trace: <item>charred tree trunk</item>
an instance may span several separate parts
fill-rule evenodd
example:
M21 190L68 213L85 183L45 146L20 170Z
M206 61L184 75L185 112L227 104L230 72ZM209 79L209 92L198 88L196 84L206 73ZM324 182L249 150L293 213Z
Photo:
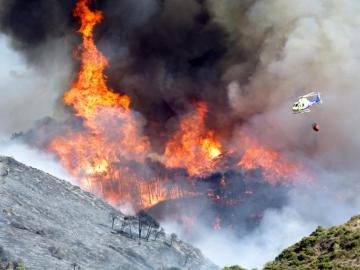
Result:
M114 226L116 218L115 216L113 217L112 218L112 229L114 229Z
M131 222L129 223L130 227L130 237L133 238L132 231L132 223Z
M138 223L139 235L139 239L141 239L142 232L142 228L143 224L140 218L138 219L139 225Z
M149 241L150 233L151 235L152 226L150 225L149 224L148 229L146 237L146 240Z

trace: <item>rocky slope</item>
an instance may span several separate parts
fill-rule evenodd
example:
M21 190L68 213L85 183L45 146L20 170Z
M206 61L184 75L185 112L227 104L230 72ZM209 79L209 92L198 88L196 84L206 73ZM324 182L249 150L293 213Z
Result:
M306 269L310 270L315 269L345 269L349 270L354 269L360 269L360 216L355 216L344 225L332 227L327 229L320 227L308 237L304 238L299 242L285 250L272 262L266 265L265 270L292 269Z
M170 236L161 234L155 235L155 230L151 233L148 241L144 239L139 240L136 236L131 237L124 227L120 230L124 215L91 194L82 190L78 187L38 170L24 165L11 158L0 157L0 263L4 265L11 262L21 268L24 262L26 269L32 270L51 269L98 269L108 270L117 269L121 270L170 269L214 270L219 268L203 257L199 250L179 240L170 241ZM113 230L110 216L115 214L117 218Z

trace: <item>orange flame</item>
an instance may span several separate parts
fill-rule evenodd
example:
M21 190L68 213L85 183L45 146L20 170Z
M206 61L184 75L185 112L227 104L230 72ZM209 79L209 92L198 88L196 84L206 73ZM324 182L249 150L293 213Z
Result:
M78 31L82 34L81 59L81 69L76 79L69 90L64 95L64 102L75 110L77 116L83 120L83 127L78 131L69 130L63 137L57 137L49 143L48 149L56 153L62 163L80 182L81 186L91 191L98 192L111 202L115 204L124 201L130 201L136 203L143 198L141 185L138 178L134 176L126 164L127 161L132 160L143 162L149 150L149 143L146 137L141 135L141 127L138 117L130 109L130 100L129 96L116 94L106 86L104 70L108 63L106 59L97 48L94 42L93 29L102 19L102 13L98 11L91 11L88 6L90 0L79 0L74 10L74 16L79 17L82 25ZM156 200L152 199L148 204Z
M205 119L207 111L207 107L205 103L199 102L196 106L196 111L193 113L185 117L181 122L178 130L174 135L172 139L167 143L165 151L165 157L164 161L167 167L172 168L187 168L189 175L199 175L207 173L214 169L214 162L222 153L222 147L215 134L213 131L208 131L205 126Z
M79 31L82 36L82 44L80 53L81 67L79 73L70 88L64 95L64 103L73 108L76 116L83 121L81 127L69 128L62 136L58 136L51 140L47 146L48 150L56 153L64 167L78 180L83 188L102 195L106 200L115 205L126 202L136 207L148 207L165 200L200 195L196 192L185 191L175 184L170 185L167 177L159 178L152 175L144 177L139 170L133 169L130 164L145 164L146 158L150 157L150 144L148 138L142 135L142 120L131 108L131 98L125 95L120 95L107 87L104 72L108 62L104 55L95 46L93 31L95 26L100 23L103 17L101 11L92 11L88 6L91 0L79 0L74 10L74 16L79 17L81 24ZM215 132L206 128L205 121L208 110L206 103L200 102L196 104L195 111L185 116L170 141L166 143L165 151L162 160L167 168L185 168L191 176L201 176L212 172L217 166L217 160L224 155L224 148ZM238 165L245 169L263 168L265 177L274 182L281 177L288 176L298 170L297 166L282 160L278 153L261 145L245 136L243 142L246 149ZM221 198L208 196L215 200Z
M70 90L65 93L64 98L64 103L71 106L76 110L77 115L85 119L86 123L91 127L98 110L102 107L117 107L126 110L129 108L130 102L130 98L127 96L121 96L113 92L107 88L104 73L104 68L108 65L108 61L98 50L94 42L93 31L95 25L101 22L103 18L102 13L99 11L92 12L88 6L90 0L80 0L77 4L74 10L74 16L80 18L81 24L79 31L82 35L83 43L82 42L81 61L82 65L77 79Z
M243 168L249 170L261 168L263 176L269 181L273 183L287 179L293 179L300 170L300 165L295 163L291 163L283 158L279 153L275 151L268 147L262 145L258 142L242 133L241 138L242 143L246 148L244 153L238 165Z

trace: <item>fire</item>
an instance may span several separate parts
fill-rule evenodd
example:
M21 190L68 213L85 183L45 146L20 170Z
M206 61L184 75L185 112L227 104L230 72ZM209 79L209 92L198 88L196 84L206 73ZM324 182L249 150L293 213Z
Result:
M107 59L98 50L94 42L93 31L95 25L101 22L103 18L102 13L99 11L92 12L88 6L90 0L80 0L77 4L74 10L74 16L80 18L81 24L79 31L82 35L83 40L81 54L81 61L82 65L77 79L72 86L70 90L65 93L64 100L65 104L73 107L76 111L77 115L83 118L89 127L93 127L94 122L96 122L96 116L99 110L103 107L115 107L120 108L125 111L130 107L130 98L127 96L122 96L113 92L107 88L104 74L104 70L108 63Z
M242 132L241 140L243 145L247 146L238 165L239 166L244 169L251 170L261 168L264 178L271 182L275 183L284 179L293 179L296 174L300 171L300 165L290 162L286 160L277 152L268 147L262 145L255 140L246 135Z
M222 147L217 137L213 131L209 131L206 129L205 122L206 113L208 112L207 105L200 101L196 106L196 111L184 117L180 124L179 128L170 141L167 143L165 151L165 157L164 161L167 167L172 168L187 168L188 173L191 175L201 175L209 172L214 169L214 162L222 153Z
M196 188L195 176L206 176L218 169L219 161L225 155L232 155L222 144L219 137L214 131L207 128L205 122L209 108L205 102L198 102L194 110L181 119L178 129L166 144L164 154L155 161L163 163L168 171L174 168L182 168L187 170L193 191L189 188L185 190L165 173L160 177L156 171L149 172L147 165L150 159L155 162L154 156L160 156L151 152L150 140L142 134L143 121L140 115L131 109L131 100L128 96L119 94L107 87L104 71L108 64L107 58L97 49L94 40L94 27L103 20L103 14L99 11L92 11L88 6L91 0L79 0L74 10L74 16L80 18L81 25L79 31L82 36L82 44L80 48L80 54L81 68L70 88L64 95L64 103L73 109L75 116L82 121L80 125L69 125L64 133L55 137L48 142L47 149L56 154L63 166L70 172L83 188L101 196L106 200L114 205L125 203L130 203L136 208L146 208L166 200L203 195L214 201L221 201L220 195L204 190L199 192ZM275 183L278 179L290 177L299 169L296 164L292 164L283 159L278 153L243 135L242 140L245 151L239 163L229 165L229 168L241 167L246 170L260 168L264 171L264 177ZM216 228L220 227L220 220L214 224ZM226 183L223 178L221 184L225 189Z
M88 6L90 0L79 0L74 10L74 16L79 17L81 22L80 32L82 36L81 57L81 69L76 79L69 90L64 95L64 103L72 107L78 117L82 119L83 123L82 127L77 130L70 129L63 135L55 138L48 144L48 149L56 153L62 163L72 175L79 179L81 185L91 191L99 193L111 202L116 203L126 200L137 201L137 197L142 197L142 190L136 181L130 182L135 178L128 164L130 161L143 162L149 149L149 144L147 138L141 135L141 128L138 117L130 108L131 99L127 96L118 94L107 87L104 71L108 63L106 59L97 48L94 42L93 29L103 18L102 13L98 11L91 11Z
M142 183L140 186L142 196L141 199L141 205L146 208L150 207L160 202L168 200L186 197L197 196L198 194L194 192L185 191L178 186L177 185L167 186L167 182L166 179L159 179L146 183Z
M98 163L93 165L94 166L89 166L86 168L85 169L86 174L90 174L105 173L108 169L108 165L109 167L107 160L103 159L104 160L99 160Z

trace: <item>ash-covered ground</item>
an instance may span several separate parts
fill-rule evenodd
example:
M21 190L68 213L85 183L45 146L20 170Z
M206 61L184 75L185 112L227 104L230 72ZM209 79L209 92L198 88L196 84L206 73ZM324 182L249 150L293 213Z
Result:
M2 251L0 261L23 261L26 268L31 270L46 269L117 269L126 270L169 269L174 266L178 269L219 269L202 255L200 251L176 238L172 240L169 234L159 234L155 241L155 236L158 230L154 229L146 240L147 225L143 226L142 239L138 237L136 218L133 225L133 238L129 233L129 225L120 233L122 222L124 215L91 194L82 190L78 187L38 170L24 165L11 158L0 157L0 244ZM118 217L112 229L112 216Z

